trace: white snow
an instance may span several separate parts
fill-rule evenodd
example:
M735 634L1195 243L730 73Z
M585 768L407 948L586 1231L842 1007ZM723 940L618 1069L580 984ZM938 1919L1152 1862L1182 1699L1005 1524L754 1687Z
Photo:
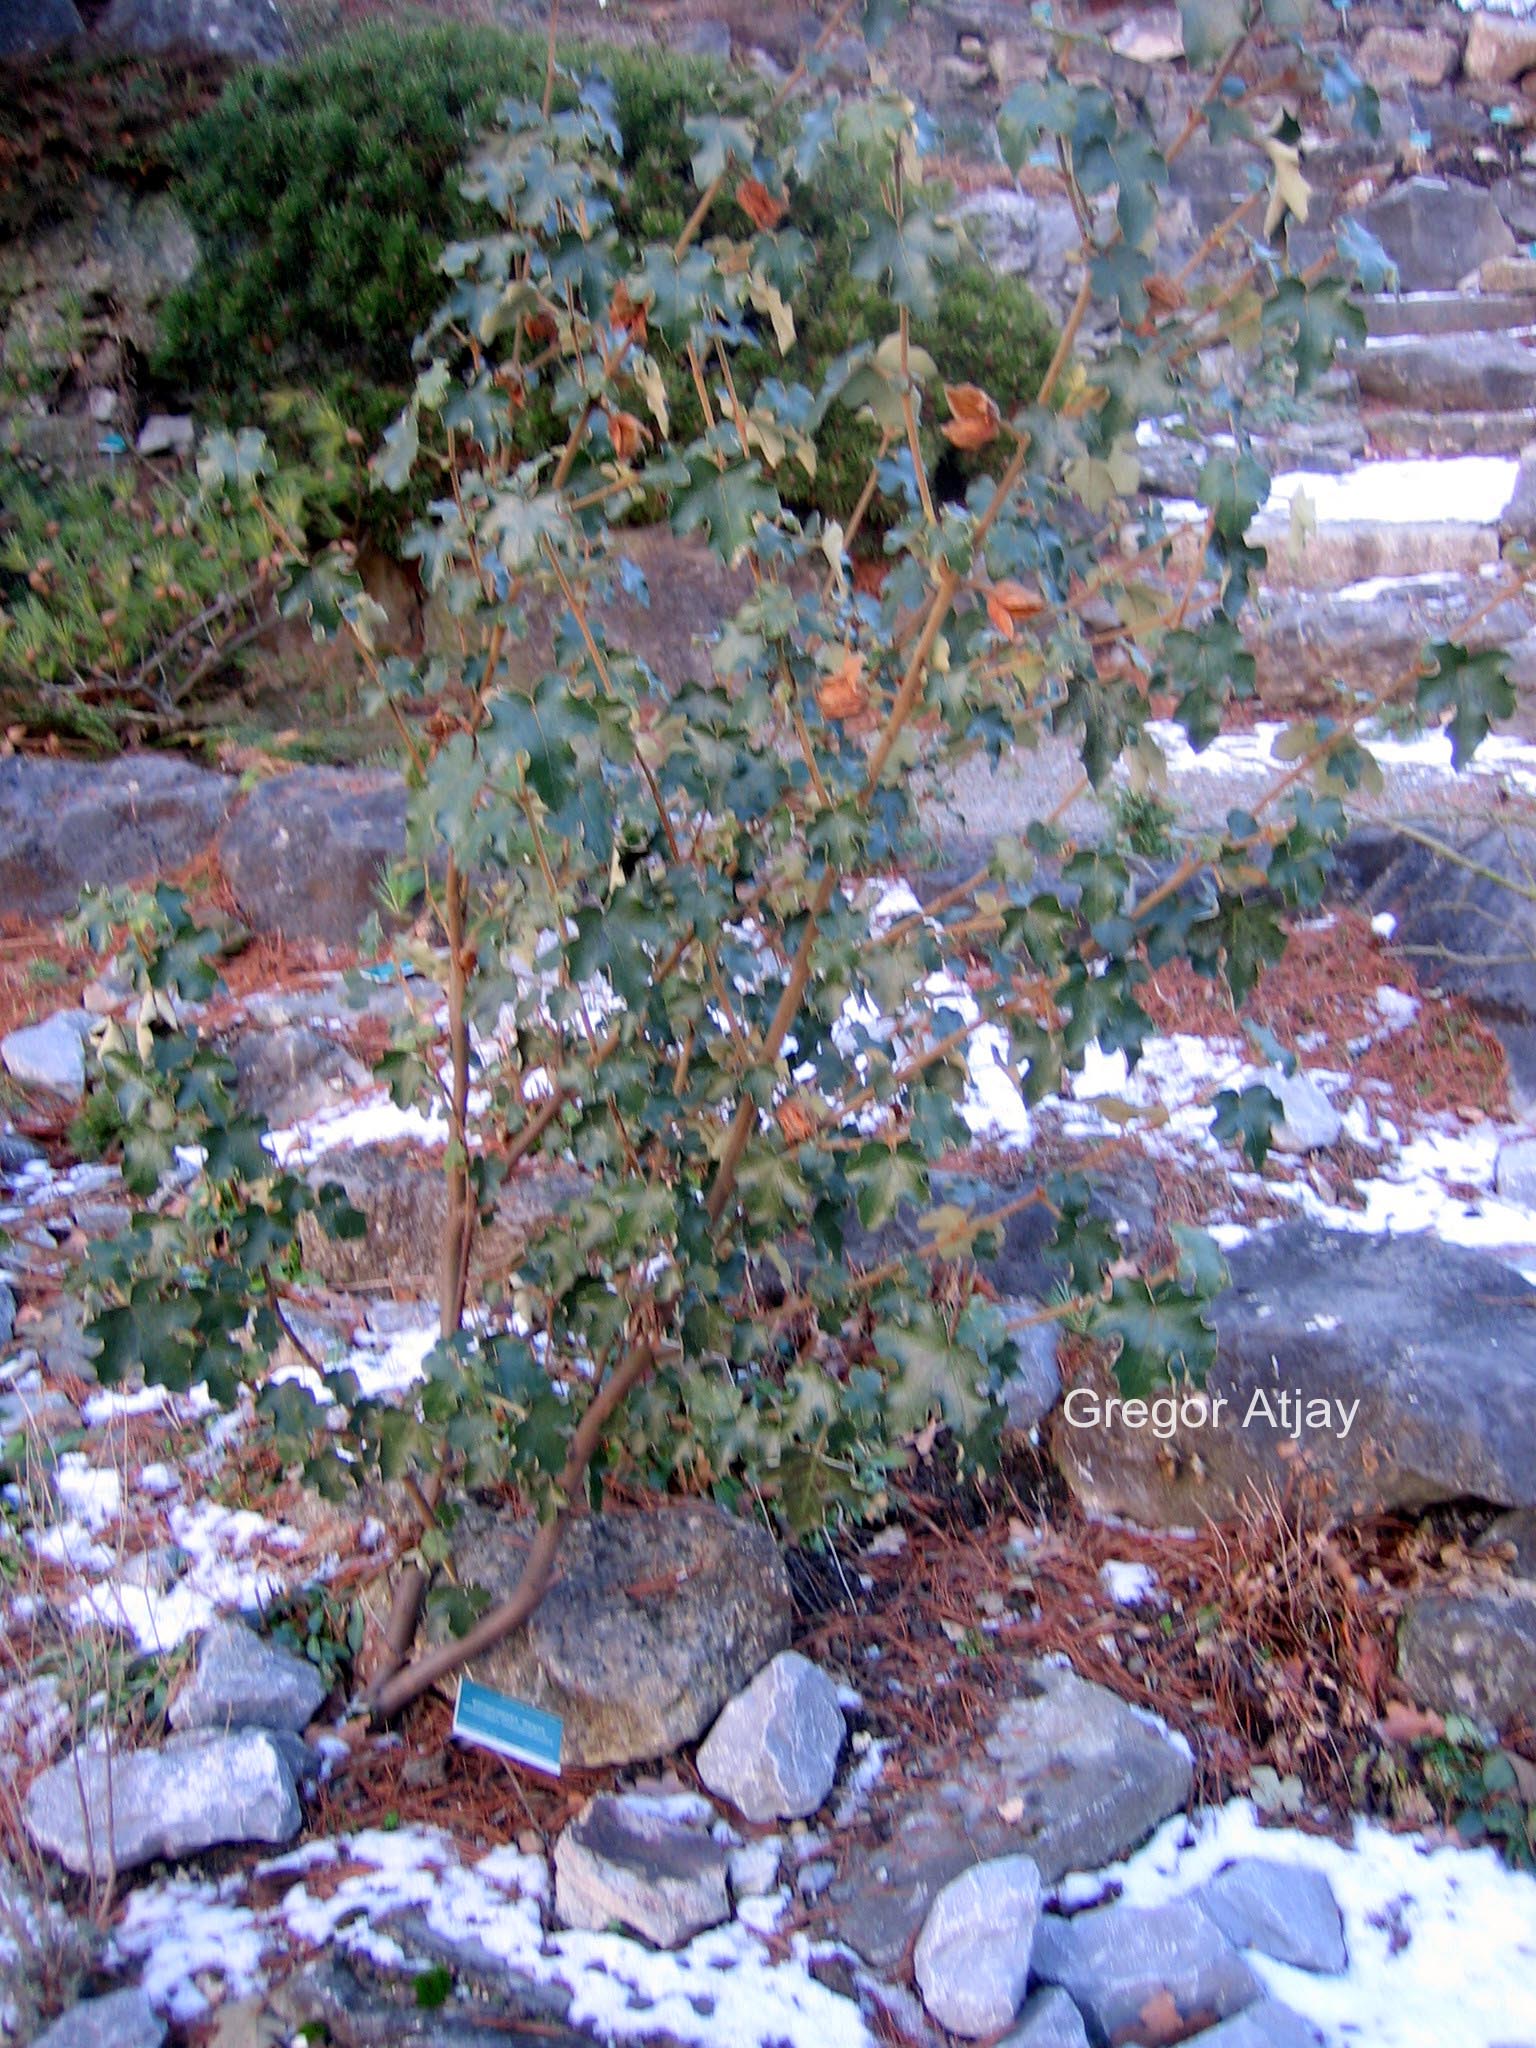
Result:
M856 2008L810 1976L805 1938L773 1939L787 1959L778 1962L762 1937L772 1935L779 1901L750 1901L759 1932L736 1921L706 1932L675 1953L657 1952L618 1933L545 1932L548 1875L543 1860L500 1847L474 1860L462 1860L451 1838L429 1830L404 1828L393 1832L370 1831L309 1847L257 1870L267 1880L291 1872L295 1881L275 1907L257 1909L240 1904L238 1879L216 1886L174 1878L132 1893L114 1941L119 1957L141 1968L146 1989L158 2008L184 2024L203 2017L214 1993L237 1998L256 1989L278 1949L294 1944L366 1955L386 1966L403 1958L397 1941L378 1925L393 1913L413 1908L441 1938L478 1946L533 1983L565 1986L571 1993L569 2024L614 2042L667 2036L703 2048L874 2048ZM322 1898L305 1887L308 1872L362 1864Z
M285 1576L262 1552L296 1552L305 1542L300 1532L245 1509L231 1509L206 1499L195 1504L172 1503L166 1515L168 1539L188 1556L186 1568L169 1586L159 1587L150 1575L123 1570L79 1593L69 1612L78 1627L101 1623L124 1630L145 1654L168 1650L205 1627L220 1613L258 1610L284 1588Z
M1275 774L1289 766L1274 754L1275 745L1287 728L1279 722L1261 721L1248 730L1223 734L1196 753L1180 726L1171 721L1150 721L1146 729L1162 751L1170 775L1196 771L1220 774ZM1361 733L1355 737L1383 768L1416 769L1451 778L1456 775L1449 733L1438 728L1410 739ZM1501 775L1526 791L1536 792L1536 745L1504 735L1492 735L1484 741L1463 774Z
M1275 475L1260 520L1289 518L1296 498L1304 492L1319 526L1340 522L1495 524L1512 496L1520 462L1514 457L1470 456L1372 461L1340 474L1293 471Z
M1118 1606L1135 1607L1145 1604L1153 1597L1157 1587L1157 1577L1152 1568L1144 1563L1126 1560L1108 1560L1100 1567L1099 1578L1110 1598Z
M1074 1900L1090 1899L1114 1882L1132 1905L1150 1906L1184 1895L1234 1856L1253 1855L1320 1870L1330 1882L1343 1914L1350 1965L1338 1978L1312 1974L1249 1951L1246 1958L1274 1996L1320 2028L1328 2048L1507 2048L1536 2038L1536 1878L1509 1870L1491 1850L1429 1845L1421 1837L1396 1835L1373 1823L1357 1821L1351 1847L1289 1828L1261 1826L1249 1802L1238 1801L1204 1815L1192 1831L1183 1817L1171 1821L1133 1858L1062 1888Z

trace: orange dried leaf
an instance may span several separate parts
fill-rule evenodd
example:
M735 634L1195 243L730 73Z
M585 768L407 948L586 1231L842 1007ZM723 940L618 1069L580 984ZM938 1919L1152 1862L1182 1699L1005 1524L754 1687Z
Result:
M838 668L817 689L817 702L823 716L829 720L844 720L857 717L870 707L870 694L865 678L865 657L850 649Z
M945 386L945 395L952 418L943 426L943 432L952 445L963 450L975 450L986 446L998 436L1000 425L1000 413L995 401L978 387L970 385Z
M777 228L788 211L787 202L769 191L763 183L754 177L748 177L738 186L735 195L738 203L756 227L765 232L770 232Z
M610 306L609 317L611 327L625 331L642 343L647 339L647 319L645 306L634 301L623 282L617 286Z
M1013 579L1003 579L992 586L986 594L986 608L990 622L1003 637L1012 640L1018 622L1045 610L1045 600L1041 595Z
M780 1103L775 1112L776 1119L787 1143L798 1145L811 1139L817 1131L817 1119L805 1102L797 1098L790 1098Z
M1144 279L1143 288L1149 302L1154 309L1161 312L1173 312L1181 310L1186 305L1186 294L1176 278L1160 273L1155 273Z
M630 462L639 454L647 438L646 430L638 418L627 411L613 412L608 417L608 426L615 454L621 462Z
M1386 1741L1406 1744L1425 1739L1437 1739L1444 1734L1444 1720L1437 1714L1428 1710L1422 1710L1400 1701L1391 1701L1376 1727Z

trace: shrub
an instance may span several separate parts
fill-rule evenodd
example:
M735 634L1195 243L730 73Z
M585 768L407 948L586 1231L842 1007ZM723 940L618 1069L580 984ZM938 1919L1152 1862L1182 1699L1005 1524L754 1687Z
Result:
M365 28L293 66L250 71L232 82L218 107L190 126L177 146L186 181L180 195L205 242L202 269L166 310L157 373L191 387L207 384L251 408L255 394L291 380L313 381L370 438L401 403L410 346L441 298L440 248L471 233L475 210L459 190L466 147L507 95L538 96L547 52L542 38L440 23L428 29ZM618 228L629 247L677 240L695 203L688 119L762 111L763 89L708 62L645 49L595 52L613 86L615 122L624 139L622 186L612 195ZM866 158L848 150L833 153L808 183L792 187L788 220L811 244L795 345L744 350L737 368L749 396L768 376L814 384L839 352L886 337L893 318L887 295L847 274L862 221L880 215L880 177ZM1047 317L1025 284L963 261L945 278L939 312L913 332L930 349L942 339L954 378L984 383L1007 406L1023 403L1037 387L1055 341ZM878 433L846 414L825 437L815 479L800 475L793 498L802 509L845 515L866 477ZM662 342L656 355L684 436L703 423L688 365ZM540 452L557 430L547 405L535 402L519 429L528 453ZM709 227L740 235L749 224L726 188L711 211ZM896 501L884 493L869 525L889 523ZM931 465L941 448L930 429L923 445ZM562 80L556 103L569 107L575 94Z
M1184 957L1242 1006L1284 943L1281 909L1315 907L1344 817L1336 789L1361 779L1363 703L1292 734L1285 773L1255 810L1177 837L1177 862L1150 888L1118 835L1077 845L1046 817L920 913L882 898L880 879L925 843L924 787L982 748L996 759L1044 727L1073 734L1096 787L1128 749L1155 768L1154 700L1203 746L1252 675L1237 626L1261 557L1245 537L1270 480L1238 430L1200 475L1196 576L1150 511L1135 552L1120 546L1140 421L1195 402L1200 345L1243 347L1250 375L1306 382L1363 323L1341 278L1299 278L1229 225L1252 297L1144 290L1165 160L1108 93L1058 77L1015 93L1004 129L1015 167L1053 136L1075 209L1116 181L1118 214L1084 269L1073 325L1098 292L1121 337L1066 380L1068 329L1032 402L1007 416L984 388L949 386L945 440L1006 459L958 504L936 504L921 459L922 386L903 364L954 242L922 178L910 104L883 90L812 115L799 138L714 119L691 136L706 201L738 174L780 179L787 150L841 134L891 167L853 261L891 305L897 345L834 363L818 392L733 393L732 363L768 284L794 267L780 231L623 249L602 211L615 174L610 98L595 83L568 120L511 104L476 162L485 229L458 248L435 349L374 461L381 489L425 488L408 551L458 629L446 658L377 657L372 606L343 556L317 560L288 598L319 630L347 630L401 736L408 785L406 859L390 893L420 910L398 953L417 1004L381 1067L396 1094L447 1119L439 1341L406 1400L367 1397L347 1369L261 1389L283 1456L328 1487L411 1474L426 1521L399 1586L391 1648L408 1653L421 1583L449 1547L437 1518L464 1488L513 1482L540 1519L514 1596L368 1696L385 1713L515 1628L543 1593L565 1524L616 1470L761 1505L797 1531L885 1511L890 1472L939 1446L967 1474L996 1460L1010 1336L971 1259L1019 1203L984 1217L930 1204L930 1168L966 1139L968 1059L1004 1058L1034 1100L1100 1047L1136 1058L1151 1024L1138 995L1157 966ZM163 992L188 983L171 908L143 957L137 1033L120 1032L106 1060L141 1189L180 1146L204 1148L216 1260L199 1244L197 1204L142 1221L92 1255L102 1378L133 1368L175 1384L261 1376L294 1254L293 1197L251 1128L226 1142L227 1108ZM1125 1394L1204 1377L1216 1343L1204 1307L1225 1277L1213 1242L1183 1226L1137 1270L1074 1174L1053 1174L1020 1199L1055 1210L1061 1314L1108 1348ZM597 601L634 577L617 523L641 496L753 578L703 677L663 676L606 638ZM858 589L839 533L786 509L780 487L832 406L847 400L897 423L914 475L879 593ZM540 1154L581 1168L582 1193L532 1235L505 1289L468 1314L474 1240L506 1174ZM1514 700L1497 660L1442 646L1420 676L1420 710L1450 723L1460 761ZM508 672L508 644L542 603L562 612L549 670L529 683ZM664 405L654 346L690 360L704 430L686 439ZM518 429L534 395L560 425L558 453L527 462ZM1280 1105L1260 1087L1232 1104L1245 1139L1266 1135ZM905 1210L921 1229L864 1259L849 1252ZM1221 129L1261 145L1227 95Z

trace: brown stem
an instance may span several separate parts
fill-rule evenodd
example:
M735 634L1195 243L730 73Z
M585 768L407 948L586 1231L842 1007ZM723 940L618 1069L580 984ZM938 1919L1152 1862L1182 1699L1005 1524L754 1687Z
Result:
M449 1057L451 1070L450 1133L446 1167L447 1206L440 1251L440 1327L443 1340L453 1339L462 1326L467 1290L468 1252L476 1219L471 1190L468 1152L468 1106L471 1054L466 998L467 994L466 934L467 882L451 853L448 859L444 895L445 928L448 950L447 988Z
M559 0L550 0L546 56L546 68L541 109L543 118L547 121L551 112L556 68L556 47L559 12Z
M588 1470L608 1421L655 1362L655 1346L645 1339L632 1346L587 1407L572 1436L570 1450L558 1484L563 1504L551 1520L541 1525L531 1545L519 1581L512 1595L466 1634L418 1658L368 1690L362 1704L378 1718L389 1718L469 1660L498 1645L531 1615L546 1590L567 1524L576 1510Z

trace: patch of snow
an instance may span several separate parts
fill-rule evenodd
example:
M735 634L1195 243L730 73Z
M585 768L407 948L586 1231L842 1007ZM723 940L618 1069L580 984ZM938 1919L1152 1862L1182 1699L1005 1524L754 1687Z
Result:
M167 1651L202 1629L221 1613L258 1610L284 1589L283 1573L254 1555L257 1550L295 1551L305 1542L299 1531L269 1521L252 1510L232 1510L207 1500L194 1504L174 1503L166 1516L170 1540L189 1557L187 1567L175 1583L163 1588L119 1574L81 1592L69 1611L78 1626L100 1623L123 1630L145 1654Z
M89 1529L99 1532L118 1518L122 1503L122 1487L119 1474L114 1469L93 1467L81 1452L66 1452L59 1457L53 1477L54 1489L61 1504Z
M1341 474L1292 471L1275 476L1261 517L1289 517L1296 496L1304 491L1319 525L1348 522L1496 524L1513 494L1519 463L1515 457L1469 455L1446 458L1415 458L1368 462Z
M364 1101L319 1114L282 1130L268 1133L264 1142L280 1166L291 1167L311 1163L331 1150L407 1141L429 1148L445 1144L448 1136L447 1116L436 1112L429 1115L413 1107L401 1108L382 1090Z
M1117 1606L1134 1607L1142 1605L1151 1599L1157 1588L1157 1577L1152 1568L1143 1563L1125 1560L1108 1560L1100 1568L1099 1577L1111 1599Z
M239 1904L239 1879L216 1886L171 1879L133 1893L114 1942L119 1957L139 1965L148 1995L160 2010L185 2024L203 2017L222 1976L227 1998L255 1990L275 1948L291 1943L366 1955L386 1965L402 1960L399 1946L380 1923L409 1908L449 1942L475 1944L533 1983L563 1986L571 1993L568 2024L612 2042L663 2037L708 2048L874 2048L856 2006L813 1979L805 1938L791 1935L783 1961L742 1920L705 1932L677 1952L658 1952L620 1934L544 1931L549 1876L542 1860L502 1847L464 1863L450 1838L429 1830L406 1828L340 1838L258 1868L264 1880L291 1872L296 1880L275 1906L258 1910ZM308 1871L362 1865L318 1897L305 1886ZM749 1917L771 1932L779 1907L758 1901Z
M1405 590L1454 587L1461 579L1452 571L1427 571L1409 575L1372 577L1344 586L1334 593L1336 602L1367 603L1386 595Z

